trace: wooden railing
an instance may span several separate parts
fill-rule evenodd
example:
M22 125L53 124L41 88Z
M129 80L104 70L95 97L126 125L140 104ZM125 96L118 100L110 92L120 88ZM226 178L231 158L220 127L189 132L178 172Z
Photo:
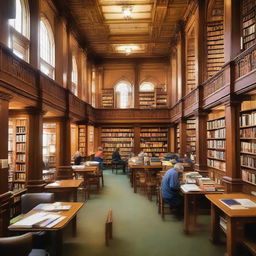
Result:
M195 89L192 91L182 99L184 99L184 109L186 109L192 107L192 105L196 103L197 99L197 89Z
M79 116L85 116L86 112L85 106L85 102L81 100L73 94L71 93L69 93L69 108L71 112Z
M177 102L173 107L172 107L170 111L170 115L171 121L175 121L182 116L182 101Z
M256 45L253 46L246 50L234 59L235 67L235 79L237 79L249 73L253 70L256 69Z

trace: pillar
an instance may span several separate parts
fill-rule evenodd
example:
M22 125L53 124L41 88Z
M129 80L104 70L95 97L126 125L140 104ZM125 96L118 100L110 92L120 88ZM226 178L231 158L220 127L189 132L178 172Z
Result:
M242 184L240 168L240 142L239 133L240 135L239 126L239 122L240 110L241 106L239 102L234 102L230 101L225 104L225 111L226 133L226 173L223 179L227 192L240 192L242 189Z
M27 184L27 188L29 192L39 192L43 190L44 184L42 173L43 162L42 151L42 147L43 125L43 112L40 108L30 107L27 110L29 117L29 135L27 139L28 143L28 161Z
M139 108L139 65L137 62L134 67L134 108Z

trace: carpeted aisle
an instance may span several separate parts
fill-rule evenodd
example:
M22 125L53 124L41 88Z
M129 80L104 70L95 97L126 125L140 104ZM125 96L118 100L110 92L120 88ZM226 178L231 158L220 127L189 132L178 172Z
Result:
M134 194L126 175L120 174L113 174L109 171L104 171L105 186L99 194L93 194L90 199L79 213L77 222L78 228L78 234L77 238L70 237L70 232L66 232L64 240L64 256L164 256L183 256L204 255L213 256L224 255L225 246L213 246L209 240L209 230L210 216L200 216L200 222L208 223L202 231L198 232L193 235L187 236L183 234L183 222L169 215L164 222L157 212L157 205L153 202L148 201L145 196L139 194ZM110 241L110 246L105 248L104 239L104 224L107 212L110 207L113 211L113 240Z

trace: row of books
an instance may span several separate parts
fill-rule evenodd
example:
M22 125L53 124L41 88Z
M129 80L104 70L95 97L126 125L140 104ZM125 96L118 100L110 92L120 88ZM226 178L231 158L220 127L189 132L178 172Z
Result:
M22 133L26 133L26 127L24 126L17 126L16 129L16 134Z
M114 138L105 138L103 139L102 137L102 141L105 142L132 142L133 144L133 138L116 138L112 137Z
M26 155L24 154L16 154L16 161L19 162L25 162L26 160Z
M208 150L208 157L210 157L217 158L221 160L225 160L225 151L218 151L212 150Z
M226 170L226 166L225 162L220 161L211 159L207 159L207 165L210 167L218 169L224 171Z
M13 179L18 180L25 180L26 178L26 173L24 172L25 173L15 172L12 174L16 177Z
M26 135L16 135L16 142L26 142Z
M251 125L256 125L256 112L252 112L250 113L242 114L240 117L240 125L241 127Z
M165 148L143 148L143 151L146 152L167 152L167 149Z
M14 183L13 186L13 190L15 190L24 189L25 187L25 183Z
M104 148L115 147L119 147L126 148L133 147L133 145L132 144L124 143L114 143L116 144L109 143L105 143L104 146Z
M256 136L256 127L252 127L254 128L250 128L240 129L240 137L243 138L255 138Z
M140 143L140 146L143 147L167 147L167 144L164 142L147 142L145 143Z
M220 128L225 127L225 119L216 119L218 120L207 121L207 130L213 129L217 129Z
M26 144L24 143L18 143L20 144L16 144L16 152L25 152L26 150Z
M141 132L168 132L168 128L141 128Z
M117 128L103 128L102 131L102 133L107 133L111 132L109 133L114 132L132 132L135 130L128 128L119 128L121 129Z
M223 149L223 150L225 149L226 141L224 140L208 140L207 143L208 148L210 148Z
M255 172L251 172L247 170L243 169L241 170L242 172L242 180L248 182L255 184L256 184L256 174Z
M207 131L207 138L209 139L214 138L212 139L217 138L225 138L226 136L226 130L227 129L223 128L218 130Z
M241 144L241 151L244 152L252 153L256 153L256 143L254 142L246 142L242 141Z
M19 171L26 171L26 165L24 164L16 164L16 170Z
M250 26L245 29L243 29L243 36L247 36L251 34L255 33L255 24L254 24Z
M101 137L103 138L110 137L134 137L134 133L132 132L114 132L110 133L102 133Z
M245 166L249 168L256 168L256 157L251 156L247 155L241 155L240 157L241 161L241 165L244 166Z
M26 119L16 119L16 126L26 126Z
M165 133L159 133L149 132L151 133L147 132L148 133L144 132L139 134L141 135L139 136L144 137L165 137L168 135Z

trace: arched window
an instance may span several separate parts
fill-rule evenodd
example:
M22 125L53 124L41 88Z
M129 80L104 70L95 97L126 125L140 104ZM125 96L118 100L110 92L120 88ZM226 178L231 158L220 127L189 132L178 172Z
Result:
M71 78L72 86L71 90L73 94L74 93L77 97L78 91L78 73L77 62L75 56L72 56L72 69Z
M40 70L47 75L52 78L54 78L55 56L55 46L53 33L51 27L49 23L46 19L41 19L40 24Z
M26 61L28 61L29 57L29 26L30 24L29 9L28 5L27 0L16 0L15 5L16 11L16 15L15 19L11 19L9 20L10 30L10 35L8 44L11 49L13 50L14 54Z
M139 92L154 92L155 87L154 84L153 84L149 82L143 82L140 86L139 90L141 91Z
M132 105L132 87L129 83L125 82L120 82L116 85L115 89L116 95L116 107L119 108L130 108Z

